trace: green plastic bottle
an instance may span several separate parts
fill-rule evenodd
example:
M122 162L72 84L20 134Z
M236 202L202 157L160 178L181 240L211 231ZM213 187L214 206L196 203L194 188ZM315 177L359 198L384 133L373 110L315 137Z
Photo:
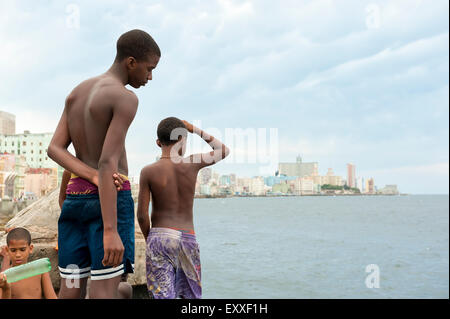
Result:
M43 258L21 265L14 267L8 269L3 272L6 276L7 282L10 283L16 282L21 280L48 272L51 270L51 264L49 258Z

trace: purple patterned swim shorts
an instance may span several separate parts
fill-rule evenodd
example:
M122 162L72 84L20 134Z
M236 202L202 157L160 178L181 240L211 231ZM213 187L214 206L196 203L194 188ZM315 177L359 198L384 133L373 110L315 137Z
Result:
M174 299L178 297L186 299L200 299L202 291L201 284L201 272L199 246L196 240L195 235L168 228L151 228L147 239L146 258L147 286L150 294L156 299Z

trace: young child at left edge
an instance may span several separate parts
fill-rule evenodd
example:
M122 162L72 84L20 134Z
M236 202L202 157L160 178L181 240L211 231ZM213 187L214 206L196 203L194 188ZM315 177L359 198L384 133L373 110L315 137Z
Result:
M9 231L7 237L7 246L2 247L2 251L3 259L0 276L0 299L57 299L51 280L49 273L46 273L28 278L12 283L7 283L7 278L3 271L10 268L28 263L28 259L33 250L33 246L31 242L31 234L24 228L17 227Z

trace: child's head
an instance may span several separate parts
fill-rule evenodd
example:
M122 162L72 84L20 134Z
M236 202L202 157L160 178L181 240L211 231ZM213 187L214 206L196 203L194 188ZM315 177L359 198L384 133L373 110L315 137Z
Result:
M145 85L147 81L152 79L152 71L157 65L161 56L161 52L159 47L153 38L146 32L141 30L135 29L122 34L117 41L117 52L115 60L115 63L123 63L126 65L128 76L128 83L135 88Z
M7 250L13 267L22 264L28 263L28 258L31 253L33 249L33 245L31 243L31 235L26 229L22 228L15 228L9 231L6 239L7 243Z
M158 138L157 141L157 145L162 148L168 147L170 148L174 145L181 141L181 144L179 150L179 155L183 155L184 153L187 134L187 130L185 124L179 119L175 117L170 117L161 121L158 126L157 130L157 134Z

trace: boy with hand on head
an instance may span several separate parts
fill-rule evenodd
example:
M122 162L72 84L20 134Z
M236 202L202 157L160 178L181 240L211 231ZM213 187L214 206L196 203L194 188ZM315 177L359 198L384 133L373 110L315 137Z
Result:
M200 169L218 162L226 157L229 153L229 149L218 140L185 121L170 117L160 122L157 131L157 145L163 150L159 161L143 168L140 175L140 185L138 203L138 219L141 230L146 240L146 261L147 281L149 293L156 299L173 299L179 297L187 299L201 299L201 270L199 248L195 235L193 220L193 204L197 175ZM187 131L198 135L208 143L214 150L209 153L197 154L184 158L186 143ZM152 199L151 228L149 217L149 207L150 195Z
M5 273L0 273L0 281L1 299L42 299L43 297L46 299L57 299L57 297L52 284L49 273L46 273L28 278L12 283L8 283ZM12 268L27 263L29 256L33 250L33 246L31 243L31 235L25 228L14 228L8 232L7 239L7 245L5 249L6 253L3 260L2 267L2 272L10 267L10 262Z

